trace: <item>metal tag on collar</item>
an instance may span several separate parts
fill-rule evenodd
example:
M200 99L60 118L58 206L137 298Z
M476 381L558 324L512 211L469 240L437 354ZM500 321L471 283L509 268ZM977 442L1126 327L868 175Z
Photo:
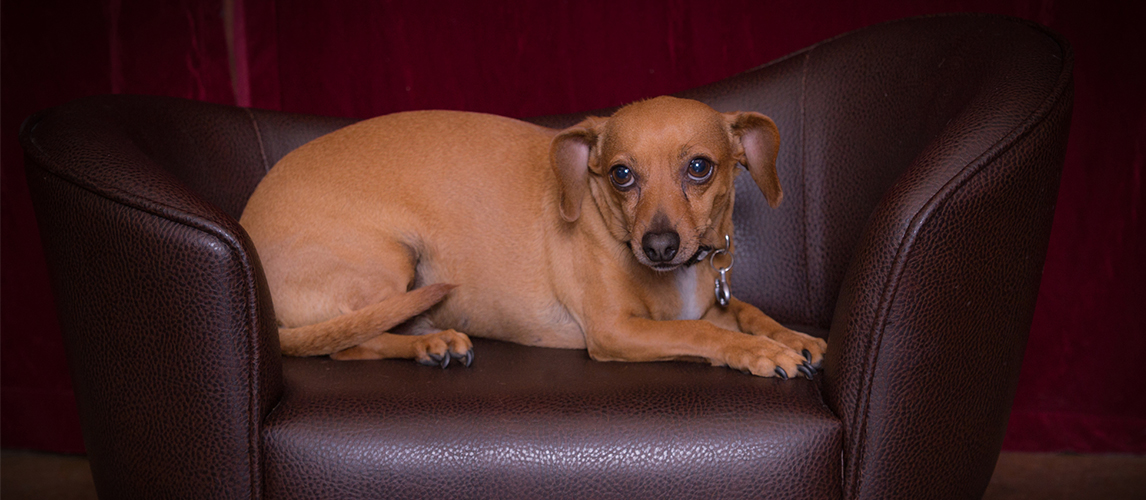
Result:
M713 250L709 258L711 267L720 274L715 281L715 293L717 302L720 307L727 307L731 299L731 293L729 284L727 278L727 272L733 267L733 257L730 251L730 237L725 234L725 247L720 249ZM715 263L715 258L721 254L728 254L729 258L729 262L727 266L718 268Z

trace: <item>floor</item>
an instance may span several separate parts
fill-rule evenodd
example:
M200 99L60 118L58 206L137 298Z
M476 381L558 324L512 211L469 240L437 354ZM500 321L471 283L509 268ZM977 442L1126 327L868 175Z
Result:
M1031 499L1048 500L1099 499L1103 500L1146 499L1146 456L1053 454L1031 453L1002 453L983 499L1012 500Z
M1030 499L1049 500L1088 499L1115 500L1146 499L1146 456L1002 453L984 499L992 500L1011 500ZM86 459L82 457L4 450L0 462L0 497L4 500L39 499L96 499L94 488Z

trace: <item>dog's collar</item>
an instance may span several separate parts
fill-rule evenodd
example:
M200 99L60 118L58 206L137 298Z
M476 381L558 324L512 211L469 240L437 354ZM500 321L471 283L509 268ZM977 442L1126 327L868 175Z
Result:
M730 239L726 234L725 239L725 246L722 248L716 248L706 245L701 245L693 256L683 264L686 267L700 263L705 259L711 256L714 258L719 255L726 253L730 255Z
M701 246L697 251L692 258L685 262L684 266L689 267L699 263L703 261L712 251L712 247L705 246Z

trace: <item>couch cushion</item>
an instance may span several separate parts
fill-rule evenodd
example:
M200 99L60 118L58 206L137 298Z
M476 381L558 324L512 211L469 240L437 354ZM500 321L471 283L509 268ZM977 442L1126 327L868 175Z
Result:
M533 348L475 338L475 362L469 369L453 363L447 370L402 360L336 362L327 358L284 358L284 397L265 424L266 491L270 498L452 497L613 498L632 496L670 498L835 498L839 496L841 425L822 403L818 383L798 377L788 381L760 378L696 363L604 363L591 361L584 351Z

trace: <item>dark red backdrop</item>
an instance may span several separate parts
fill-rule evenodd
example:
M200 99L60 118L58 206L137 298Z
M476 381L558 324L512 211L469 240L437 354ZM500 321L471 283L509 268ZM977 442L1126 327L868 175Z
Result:
M643 97L674 92L727 77L826 38L878 22L921 14L955 11L981 11L1014 15L1043 23L1065 35L1077 50L1074 121L1046 268L1005 447L1012 450L1146 453L1146 376L1141 359L1146 353L1146 324L1140 314L1146 294L1143 183L1146 143L1146 40L1141 23L1146 12L1132 2L1083 0L800 2L734 1L396 1L320 2L278 0L100 0L69 2L2 0L2 24L2 150L2 361L2 446L82 452L77 418L16 137L19 124L31 112L85 95L111 93L159 94L290 111L361 117L417 108L446 108L482 111L521 117L616 105Z

